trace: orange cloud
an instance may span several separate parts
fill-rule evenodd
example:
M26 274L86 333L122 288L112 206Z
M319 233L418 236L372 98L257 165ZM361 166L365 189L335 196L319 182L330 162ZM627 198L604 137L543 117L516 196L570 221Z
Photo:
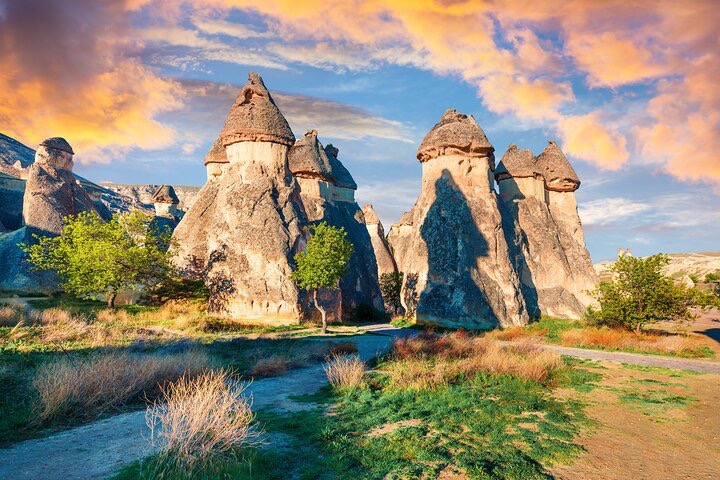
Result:
M626 138L616 131L608 129L599 118L599 112L593 112L585 115L564 117L559 120L557 126L563 145L563 151L568 155L583 159L603 169L612 170L618 170L627 162L629 155L626 147L627 143Z

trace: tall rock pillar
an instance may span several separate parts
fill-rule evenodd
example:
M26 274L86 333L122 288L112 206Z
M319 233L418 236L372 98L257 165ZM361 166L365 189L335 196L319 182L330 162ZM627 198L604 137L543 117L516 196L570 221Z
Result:
M449 109L424 139L417 152L417 157L422 165L422 190L408 218L396 230L397 234L389 236L399 270L405 273L402 296L407 312L415 311L417 321L451 327L484 328L525 324L528 317L518 278L511 263L496 197L491 181L494 167L494 149L473 117Z
M274 323L295 323L301 318L298 291L291 278L293 257L302 247L303 239L300 227L306 222L297 184L288 169L287 154L295 139L287 122L277 107L259 75L252 72L228 115L220 137L228 161L220 175L212 175L197 196L197 200L178 225L174 232L176 243L175 259L180 268L189 274L202 275L211 292L210 310L217 314L235 318Z

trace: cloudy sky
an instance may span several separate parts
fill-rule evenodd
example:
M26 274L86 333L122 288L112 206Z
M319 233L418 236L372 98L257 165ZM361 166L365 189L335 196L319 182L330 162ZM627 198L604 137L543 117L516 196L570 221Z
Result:
M511 142L539 153L550 138L559 142L583 181L577 197L593 261L612 258L619 245L640 253L720 250L720 34L720 10L716 1L584 0L484 0L301 1L273 0L0 0L0 131L33 146L48 136L65 136L76 150L77 172L95 181L202 185L206 177L202 162L249 70L260 72L297 136L314 127L324 143L334 143L359 185L357 201L374 203L387 228L416 200L421 168L414 155L420 140L449 107L474 115L497 150L498 160Z

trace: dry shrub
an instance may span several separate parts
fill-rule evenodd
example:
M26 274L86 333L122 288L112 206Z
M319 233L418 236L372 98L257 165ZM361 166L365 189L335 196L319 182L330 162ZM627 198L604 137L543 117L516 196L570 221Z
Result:
M357 346L351 342L343 342L337 343L332 345L329 350L328 354L329 356L336 355L348 355L353 354L358 352Z
M440 336L422 335L412 338L396 340L393 349L394 361L389 364L387 369L393 384L398 387L427 389L434 388L452 383L461 377L470 377L480 372L512 375L531 380L542 382L548 379L551 373L562 366L562 361L558 355L543 350L532 341L523 342L518 345L503 347L496 340L454 333Z
M290 363L288 359L284 357L276 355L265 358L258 359L253 367L249 370L248 374L253 377L271 377L284 375L290 367Z
M331 385L336 388L351 389L357 388L361 385L365 370L365 363L356 355L345 355L333 354L324 366L324 370Z
M38 394L38 419L42 424L67 417L92 418L103 412L114 410L131 401L141 399L144 395L153 396L163 384L178 379L183 375L196 376L203 372L209 365L209 359L205 353L194 351L176 355L142 355L126 353L99 354L85 358L68 357L39 367L33 380L33 385Z
M676 335L661 335L649 333L635 334L637 333L622 330L607 328L586 327L582 329L573 329L563 333L561 337L561 344L569 346L586 346L620 350L630 350L649 353L658 352L679 355L693 356L699 350L709 345L704 339L690 336Z
M509 328L495 330L489 333L488 335L495 339L507 341L514 341L519 339L526 338L529 334L525 327L516 326L514 327L507 327Z
M256 427L251 409L251 402L242 395L244 388L234 385L225 372L208 372L195 378L181 377L174 383L162 388L161 397L147 410L146 419L152 433L151 440L154 445L159 444L162 449L161 455L165 462L159 462L160 466L191 470L196 466L200 466L236 447L259 445L261 433Z
M86 319L80 316L74 315L68 311L60 308L50 308L42 310L32 310L29 315L32 325L40 327L42 340L49 343L67 341L73 341L81 339L87 336L91 330Z
M96 320L100 323L107 324L122 323L126 324L132 322L132 317L127 311L120 309L104 309L96 312Z
M0 308L0 327L13 327L19 324L24 323L25 319L25 314L23 309L17 306L4 306Z

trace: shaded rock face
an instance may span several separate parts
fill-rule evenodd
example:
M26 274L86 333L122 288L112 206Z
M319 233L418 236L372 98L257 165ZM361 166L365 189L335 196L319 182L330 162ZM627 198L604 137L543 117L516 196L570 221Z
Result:
M100 215L93 201L85 191L76 181L72 174L72 151L65 141L61 139L49 139L37 148L35 163L29 167L25 190L23 205L23 220L28 229L34 233L49 235L59 235L62 231L65 216L76 215L81 212L88 211ZM67 148L67 150L45 145L45 143Z
M378 278L384 274L393 273L397 272L397 266L389 245L385 237L383 226L372 205L367 203L362 209L365 221L377 262L378 270Z
M290 169L300 186L300 194L308 222L320 222L325 221L330 225L344 228L348 239L355 247L349 262L349 273L340 280L340 297L329 292L322 296L323 305L328 307L328 318L333 320L337 314L342 318L355 317L360 307L369 307L382 312L384 308L378 280L378 270L372 242L361 210L354 200L354 182L349 172L337 158L337 149L328 150L317 140L317 131L308 131L291 149L288 156ZM310 295L305 295L303 302L305 316L314 318L317 314L312 305ZM342 179L342 185L337 185L338 177Z
M17 177L5 174L0 171L0 222L2 222L6 230L16 230L22 226L22 209L25 186L25 181Z
M426 137L418 151L418 157L423 167L422 190L411 212L403 216L399 225L394 226L388 238L393 248L398 269L405 273L402 295L403 305L409 313L414 311L417 320L449 327L484 328L526 324L529 318L517 275L511 263L496 197L490 181L494 164L492 148L474 119L450 110ZM449 132L461 132L456 141Z
M276 323L294 323L300 319L299 292L291 278L293 257L305 245L301 229L307 222L303 209L298 186L287 167L287 137L292 134L288 129L277 127L287 125L258 75L251 74L249 82L242 90L229 115L221 136L229 163L222 175L210 178L198 194L193 205L180 222L174 232L176 242L175 261L184 273L204 277L211 292L210 308L213 313L235 318ZM258 118L258 109L266 109ZM270 118L270 113L280 118Z
M547 315L568 318L580 318L592 300L587 292L595 287L597 280L585 243L573 191L580 183L572 168L556 144L551 143L540 156L534 158L529 150L520 150L512 144L496 169L504 220L504 227L516 270L522 283L522 288L531 316Z

